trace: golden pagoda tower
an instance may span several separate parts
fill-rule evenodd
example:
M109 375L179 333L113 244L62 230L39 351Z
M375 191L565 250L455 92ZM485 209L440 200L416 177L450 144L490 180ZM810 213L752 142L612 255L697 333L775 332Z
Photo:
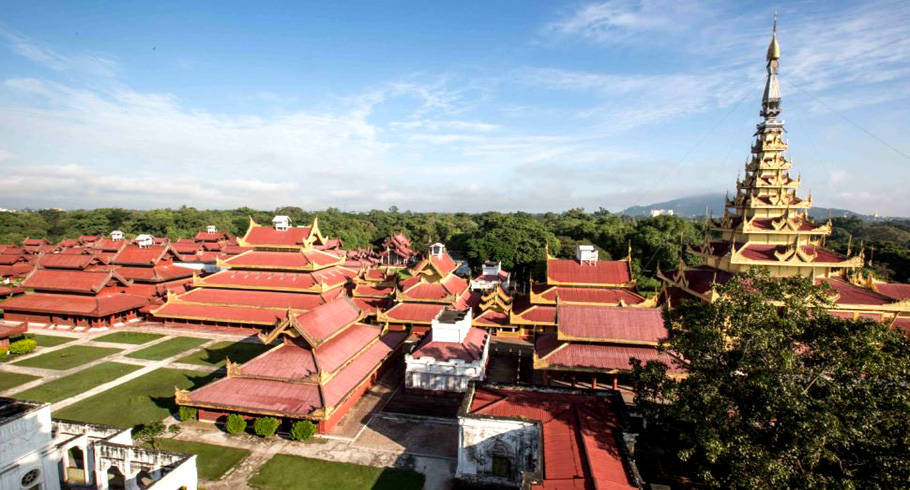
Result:
M823 277L839 274L842 270L862 267L862 257L846 257L823 248L825 237L831 233L831 221L821 225L812 222L808 216L812 197L804 199L797 195L801 179L791 177L792 160L786 156L787 142L784 137L784 121L777 119L781 111L781 98L778 77L780 54L775 22L772 37L766 56L767 77L762 99L761 121L758 125L743 179L737 181L735 197L726 197L723 219L710 221L704 244L693 252L704 257L706 265L727 272L741 272L754 267L763 267L776 277L794 276Z

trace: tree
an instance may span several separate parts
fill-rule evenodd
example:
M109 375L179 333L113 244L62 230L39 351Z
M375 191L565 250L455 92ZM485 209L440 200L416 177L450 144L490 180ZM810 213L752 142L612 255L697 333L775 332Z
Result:
M273 417L260 417L254 421L254 431L259 437L268 438L275 434L280 424L279 420Z
M298 441L305 441L310 439L316 432L316 426L310 420L299 420L293 424L290 433L291 439Z
M647 441L657 441L668 450L665 457L690 471L692 476L709 486L738 488L835 487L898 488L910 481L910 425L906 424L910 406L906 384L910 367L910 341L882 324L866 321L848 321L834 317L823 311L831 292L801 278L775 279L755 273L729 281L719 288L720 298L714 304L687 302L668 313L666 321L671 335L664 347L685 359L689 377L679 382L670 381L664 364L632 362L638 409L648 423L640 441L643 453L653 450Z
M247 421L243 417L238 414L231 413L228 417L225 424L225 429L228 433L236 435L243 433L246 429L247 425Z

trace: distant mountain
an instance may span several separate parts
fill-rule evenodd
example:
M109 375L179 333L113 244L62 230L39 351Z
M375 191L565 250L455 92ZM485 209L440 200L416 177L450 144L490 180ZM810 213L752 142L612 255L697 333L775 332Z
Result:
M642 206L633 206L625 209L618 214L636 217L650 216L652 212L668 211L672 210L673 214L684 217L703 217L707 208L712 216L718 217L723 215L724 194L703 194ZM812 207L809 212L810 217L816 220L826 220L829 216L836 217L856 216L865 220L871 220L876 218L870 215L865 215L848 210L834 208Z

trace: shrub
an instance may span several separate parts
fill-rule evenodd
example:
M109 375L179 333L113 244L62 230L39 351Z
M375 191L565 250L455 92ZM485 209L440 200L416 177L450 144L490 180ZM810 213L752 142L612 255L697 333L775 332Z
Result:
M279 420L273 417L262 417L255 420L254 425L254 431L258 436L266 438L270 437L275 434L280 424Z
M9 353L17 355L27 354L34 351L37 347L37 342L33 339L22 339L11 343L9 346Z
M246 430L247 424L246 420L241 416L237 414L230 414L227 419L225 426L226 431L231 434L241 434Z
M150 424L139 424L133 427L132 434L133 439L145 444L148 444L155 448L156 443L155 439L160 436L165 432L165 427L163 423L159 422L155 422Z
M168 431L172 434L177 434L181 431L181 427L177 424L173 424L168 427Z
M302 420L294 423L289 434L293 440L301 441L305 441L311 438L316 433L316 427L310 420Z
M9 347L5 346L0 346L0 360L5 359L8 355L9 351Z
M179 419L182 421L189 421L196 420L197 416L197 409L193 407L183 406L179 406Z

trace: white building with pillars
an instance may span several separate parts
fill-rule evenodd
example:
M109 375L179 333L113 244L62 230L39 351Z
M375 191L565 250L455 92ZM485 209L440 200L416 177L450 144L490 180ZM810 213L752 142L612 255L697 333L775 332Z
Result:
M112 488L162 490L195 490L197 486L196 456L188 455L133 446L130 429L56 420L51 420L50 404L0 398L0 490L55 490L71 487L105 489Z

